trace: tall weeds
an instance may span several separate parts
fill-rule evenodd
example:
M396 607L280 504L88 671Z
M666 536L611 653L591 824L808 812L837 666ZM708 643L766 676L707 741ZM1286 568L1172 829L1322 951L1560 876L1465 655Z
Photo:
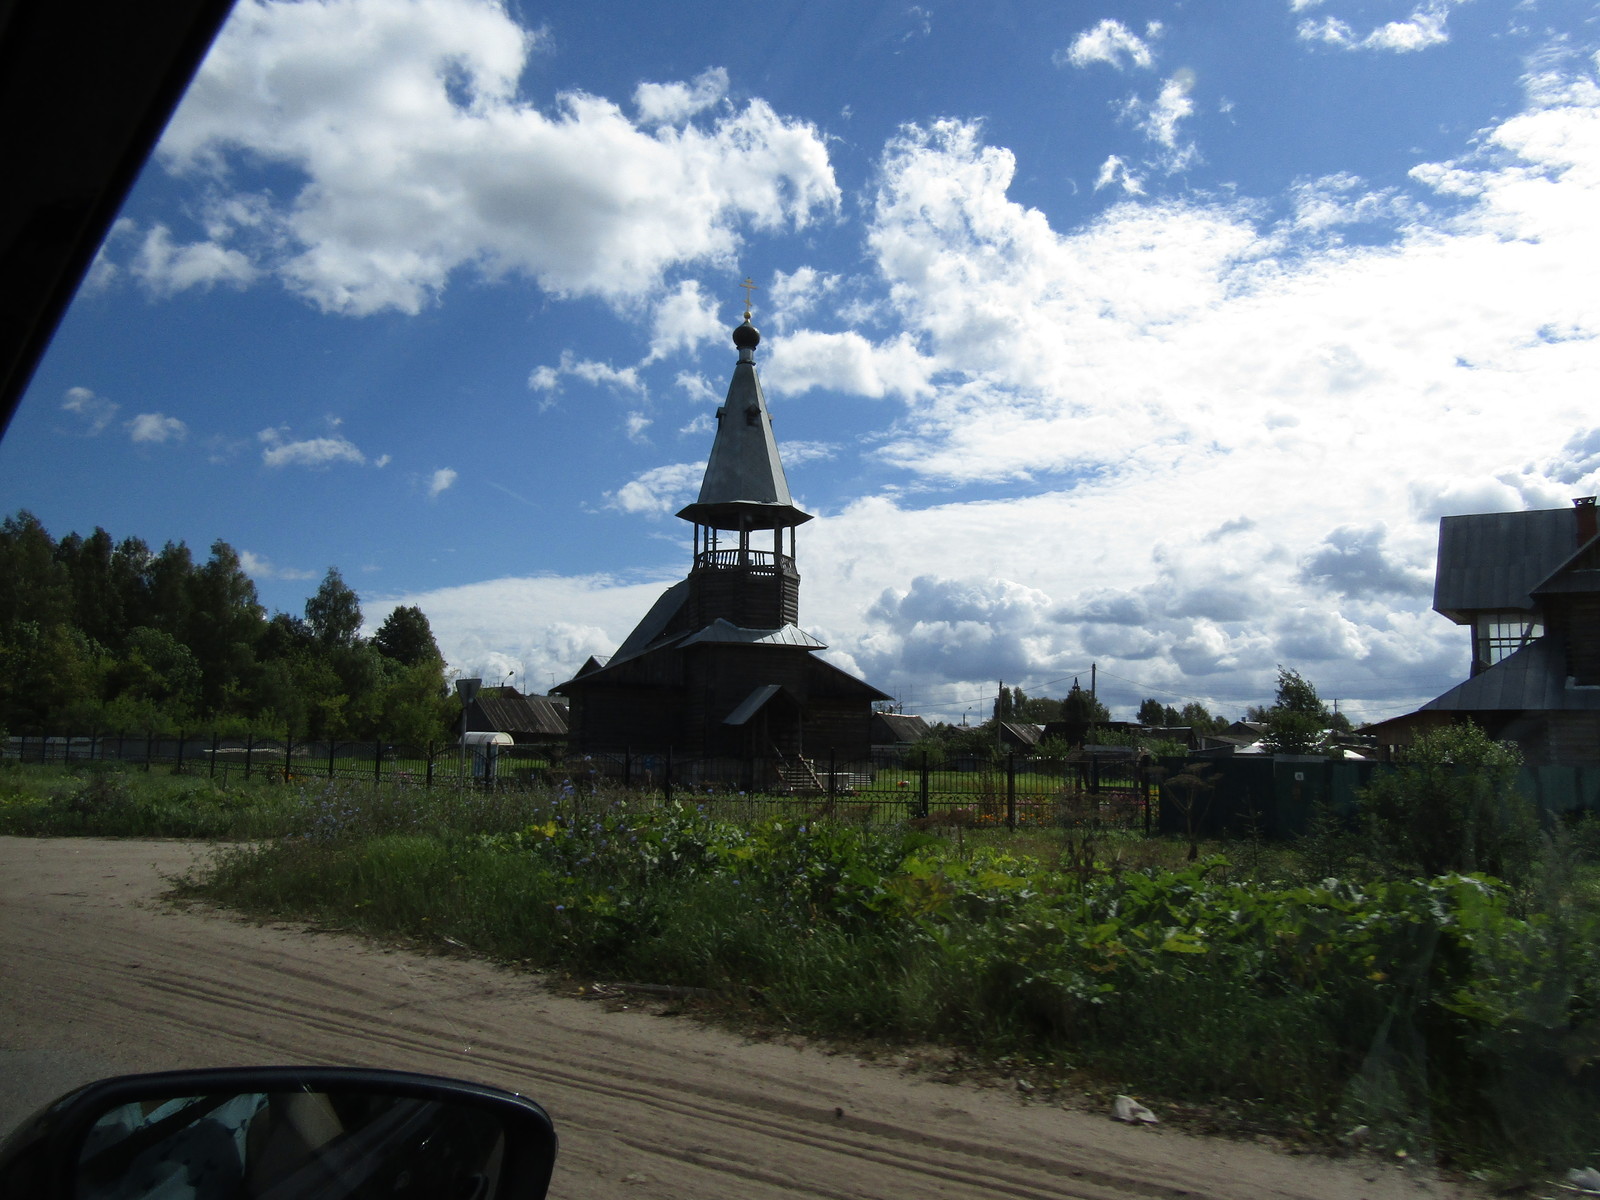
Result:
M553 798L513 832L481 833L465 810L458 830L384 804L261 847L227 853L188 890L246 908L390 935L448 938L491 956L588 977L676 985L720 996L723 1006L796 1031L946 1044L1054 1071L1071 1066L1144 1093L1274 1114L1278 1123L1332 1139L1358 1125L1394 1148L1478 1162L1516 1158L1575 1162L1594 1151L1600 922L1593 906L1573 904L1573 872L1548 878L1542 903L1482 876L1269 885L1234 877L1220 858L1173 869L1085 870L1078 838L1057 863L1009 854L1001 841L956 845L933 832L806 819L735 825L682 805L639 808L600 797L580 811Z

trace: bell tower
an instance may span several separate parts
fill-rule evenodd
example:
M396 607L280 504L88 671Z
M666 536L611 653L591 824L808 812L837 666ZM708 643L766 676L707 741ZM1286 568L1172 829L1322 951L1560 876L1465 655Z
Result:
M743 323L731 333L739 355L724 403L716 412L717 427L698 499L676 514L693 525L693 558L683 616L690 627L702 627L720 618L742 628L773 629L798 623L799 574L795 564L795 528L813 517L793 505L754 360L760 340L747 305Z

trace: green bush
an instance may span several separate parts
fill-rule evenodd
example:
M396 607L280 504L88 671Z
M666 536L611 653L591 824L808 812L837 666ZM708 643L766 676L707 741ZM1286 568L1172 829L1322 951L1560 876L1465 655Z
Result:
M1491 740L1478 726L1468 723L1425 732L1401 752L1396 770L1377 775L1359 796L1375 860L1395 872L1435 875L1450 871L1485 872L1514 883L1526 878L1535 859L1538 842L1538 817L1532 802L1515 788L1521 756L1514 744Z

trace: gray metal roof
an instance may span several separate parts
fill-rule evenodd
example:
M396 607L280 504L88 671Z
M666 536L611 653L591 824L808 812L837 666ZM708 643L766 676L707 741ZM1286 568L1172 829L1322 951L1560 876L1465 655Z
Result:
M775 629L754 629L737 626L721 617L709 625L685 637L678 644L683 647L699 644L720 643L724 644L735 643L790 646L813 650L827 649L827 645L790 623Z
M722 408L717 411L718 424L698 500L676 514L686 520L724 530L788 528L810 520L811 516L793 505L771 424L771 420L753 359L753 345L742 349Z
M1543 710L1600 711L1600 688L1569 684L1564 654L1558 638L1547 636L1538 639L1426 704L1419 711L1463 712Z
M1450 516L1441 518L1434 609L1460 623L1467 623L1474 612L1535 608L1531 593L1577 551L1577 526L1573 508L1520 512Z

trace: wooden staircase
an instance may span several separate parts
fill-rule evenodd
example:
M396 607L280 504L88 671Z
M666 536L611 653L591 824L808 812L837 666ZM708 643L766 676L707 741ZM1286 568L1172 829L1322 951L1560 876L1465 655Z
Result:
M786 756L774 746L772 750L777 764L777 773L780 784L784 790L792 794L821 794L827 790L816 773L813 762L800 756Z

